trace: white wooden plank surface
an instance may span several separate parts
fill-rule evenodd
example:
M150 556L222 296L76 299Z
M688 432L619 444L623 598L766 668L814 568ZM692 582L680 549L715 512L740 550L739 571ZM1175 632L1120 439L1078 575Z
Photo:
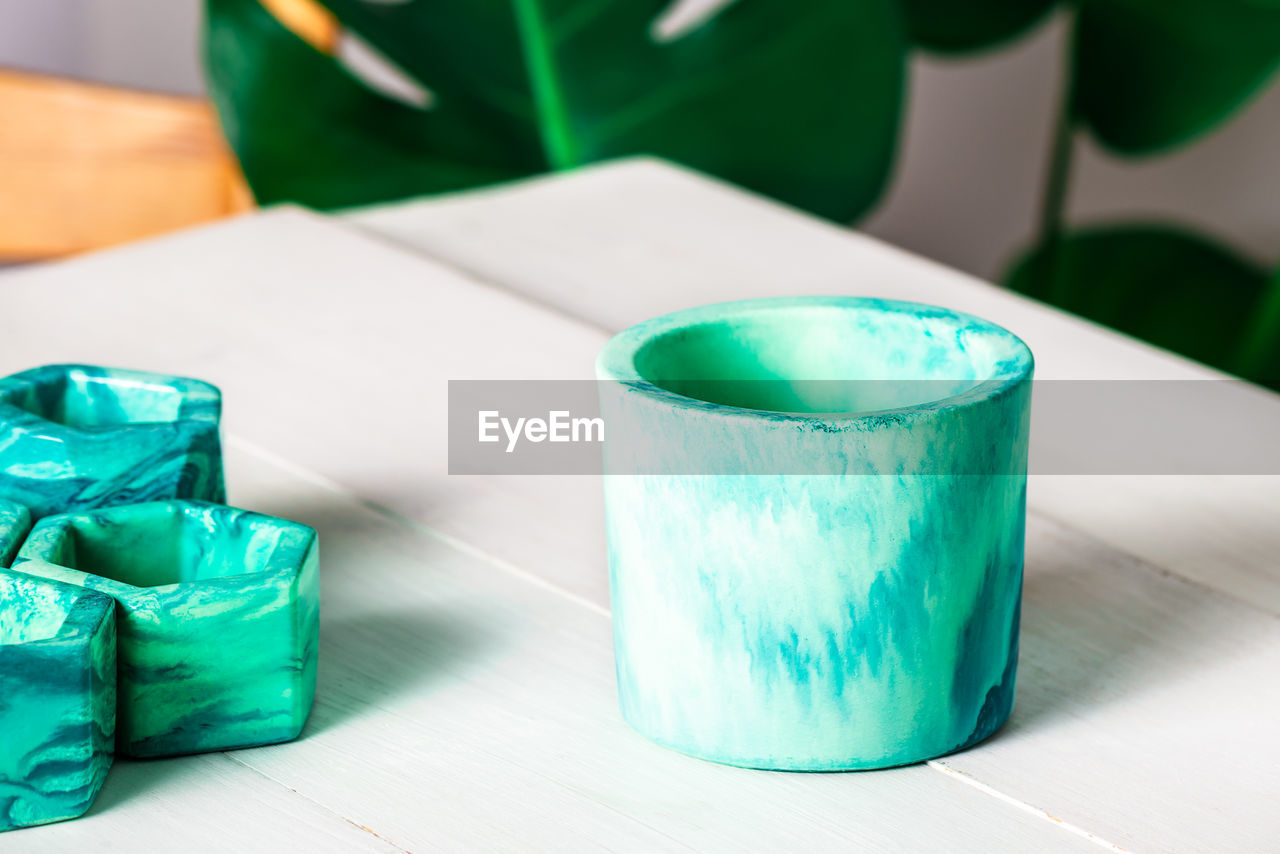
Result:
M326 632L326 671L326 687L314 735L299 744L242 754L264 774L390 839L448 846L455 838L425 830L412 819L415 768L436 772L437 742L468 738L446 758L480 778L475 787L503 805L452 826L493 842L567 823L591 840L615 833L604 812L626 815L632 846L648 845L659 833L703 847L719 839L768 839L763 825L804 820L838 835L854 831L830 817L849 808L841 787L879 787L899 774L795 776L728 771L665 753L622 731L653 754L621 752L627 763L600 769L600 743L615 738L609 675L596 485L589 478L467 479L443 477L443 381L458 376L572 376L587 369L604 333L467 281L446 269L290 211L145 246L0 278L0 305L6 316L60 318L57 326L14 325L0 349L0 372L50 360L80 359L195 373L224 385L228 428L273 459L320 488L330 480L353 490L352 506L387 505L393 519L426 536L404 541L410 555L456 545L447 594L463 576L480 584L536 582L475 598L504 625L515 620L512 656L486 659L493 667L437 680L399 675L398 667L454 641L416 635L424 603L416 586L388 586L348 597L366 609ZM1043 844L1077 843L1063 825L1139 850L1249 848L1269 831L1278 743L1269 726L1280 695L1275 678L1279 635L1273 618L1128 559L1091 539L1037 515L1031 527L1026 642L1019 705L1009 732L988 744L919 771L1002 808L1000 848L1041 825L1055 832ZM885 814L893 831L855 825L873 848L923 817L874 802L860 822ZM416 653L391 659L392 674L361 673L361 661L387 647L376 633L384 623ZM359 581L385 556L371 551L380 534L329 565ZM472 763L502 754L551 785L534 789ZM710 814L679 811L683 798L660 798L695 768L701 794ZM551 616L525 615L522 596L557 604ZM650 782L634 792L605 786L617 776L640 775ZM456 716L494 725L464 733L448 727ZM528 808L513 825L500 819L511 800ZM771 786L784 786L786 814L764 812L778 797ZM602 813L565 798L585 793ZM295 515L308 518L304 500L288 499ZM1182 751L1189 759L1170 775L1170 760ZM745 792L721 788L745 774ZM392 576L416 582L405 562ZM377 617L374 600L401 617ZM371 771L389 763L397 773L385 778ZM1034 819L1047 812L1067 825ZM402 719L430 726L400 729ZM737 824L745 835L723 837Z
M937 845L964 851L1078 850L1091 842L966 783L921 767L871 775L770 775L713 766L654 747L622 725L614 702L609 626L602 608L486 551L497 536L518 550L536 541L536 523L556 514L551 543L559 551L593 521L578 522L553 500L565 489L552 478L525 481L543 505L514 491L510 481L447 479L441 475L442 379L488 369L484 352L493 347L528 371L559 375L577 363L557 351L578 336L592 353L603 337L303 214L284 211L155 244L14 274L0 280L0 306L7 316L58 316L56 325L18 324L4 340L0 371L54 359L84 360L193 373L219 381L226 393L229 479L234 502L314 523L321 529L324 595L320 699L302 742L235 753L234 760L280 788L257 794L286 800L277 815L245 814L245 850L279 850L303 808L316 807L405 850L557 847L776 849L803 839L835 847L888 851ZM148 822L152 809L209 811L218 798L174 783L163 806L126 796L102 814L125 821L115 837L129 848L169 848L182 838L172 823ZM279 456L317 458L333 473L382 490L377 499L428 496L426 520L459 528L459 518L486 525L478 546L399 514L372 510L369 498L324 488L328 478ZM85 844L92 824L84 819L48 831ZM170 766L157 763L122 767L123 781ZM570 483L592 504L597 484L579 477ZM470 510L441 509L455 500L470 503ZM501 349L509 337L530 352Z
M1017 704L1009 726L986 746L944 759L938 763L988 783L1020 801L1038 805L1067 822L1083 824L1114 843L1138 851L1260 851L1273 849L1280 834L1280 814L1269 804L1280 790L1280 744L1274 722L1280 693L1280 619L1130 557L1033 512L1030 519Z
M90 813L78 820L0 834L0 851L28 854L61 854L107 850L126 852L204 852L265 851L305 854L368 852L395 854L396 849L382 839L224 754L151 761L116 763Z
M983 316L1016 331L1036 353L1038 379L1051 379L1194 379L1210 375L1207 369L846 228L838 227L676 165L639 157L479 191L368 208L343 216L345 221L561 310L603 329L616 331L655 315L709 302L786 294L853 294L932 302Z
M1037 379L1201 379L1221 376L1204 367L846 229L839 228L668 163L649 159L633 159L478 192L371 208L346 216L346 221L554 307L611 332L649 317L695 304L750 297L805 293L874 295L939 304L987 317L1012 329L1027 341L1037 357ZM1115 477L1106 478L1036 477L1029 492L1032 504L1127 551L1223 591L1280 612L1280 530L1272 521L1280 504L1280 477Z
M897 797L925 798L897 790L902 772L844 775L794 775L745 772L690 760L653 746L626 730L615 709L607 621L579 603L483 570L427 539L414 524L387 519L338 491L323 492L232 456L238 501L277 512L293 512L322 530L327 565L363 567L359 574L326 578L326 598L363 614L351 642L327 629L326 661L337 670L317 712L322 732L304 744L257 751L251 764L324 803L336 803L398 844L418 845L426 829L413 805L424 795L409 768L421 761L435 768L468 768L467 777L488 777L475 763L476 743L531 811L509 806L502 822L466 807L489 792L453 776L424 842L504 844L511 832L539 847L553 843L564 812L578 816L573 842L597 844L609 839L665 849L678 841L700 850L744 847L774 850L801 835L817 849L860 843L908 850L939 841L932 821L918 835L868 833L865 815L893 815L895 824L909 821ZM1280 621L1135 561L1036 514L1032 517L1018 709L1008 729L986 746L934 763L963 783L982 782L1025 807L1024 816L1039 814L1092 833L1093 841L1139 851L1267 850L1280 826L1269 805L1280 786L1280 766L1272 712L1280 692L1270 675L1280 671ZM376 610L390 600L401 614L431 614L431 619L388 620L423 654L410 657L440 670L429 693L408 692L383 708L395 720L328 733L322 722L360 707L367 695L396 690L379 678L386 661L392 674L405 669L402 650L378 635ZM658 835L620 836L617 828L563 799L553 808L534 793L545 775L556 785L641 822ZM1019 843L1029 828L983 812L1007 837L971 833L970 824L948 831L947 850ZM391 772L409 780L389 793L375 758L396 750L395 731L409 733ZM457 672L452 650L483 657L484 679ZM353 804L344 789L352 779L366 795ZM829 814L814 827L789 813ZM520 652L504 658L487 654L498 647ZM496 704L490 679L506 686ZM458 815L468 837L452 837ZM412 564L414 558L432 565L430 574Z
M1033 506L1133 555L1280 616L1280 477L1268 475L1114 475L1110 476L1041 476L1033 478L1028 491Z
M238 759L408 850L790 850L802 841L808 850L928 851L940 845L951 851L1096 850L1089 842L925 767L852 775L769 774L717 766L658 748L627 728L616 709L609 619L573 599L487 565L432 538L421 526L378 513L353 496L314 483L233 442L228 457L233 501L301 519L321 532L324 602L319 700L302 742L235 754Z
M513 561L568 586L592 572L591 590L606 591L599 483L589 478L447 478L447 381L466 378L533 379L591 378L593 359L607 335L473 282L451 270L297 210L282 210L79 260L12 272L4 276L0 310L13 317L59 317L53 329L44 323L11 327L0 347L0 374L48 361L87 361L196 375L219 384L226 399L224 425L298 463L354 488L363 497L432 523L445 534L486 542L495 557ZM569 518L582 519L581 526L565 526Z

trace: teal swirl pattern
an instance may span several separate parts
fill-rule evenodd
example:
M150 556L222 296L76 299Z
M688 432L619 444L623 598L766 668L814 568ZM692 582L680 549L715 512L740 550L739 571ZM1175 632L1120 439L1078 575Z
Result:
M8 501L0 500L0 568L8 568L31 527L31 518L29 510L24 506Z
M80 817L92 804L112 763L116 702L116 653L114 607L111 598L95 592L0 569L0 722L0 831Z
M210 503L172 500L47 517L36 524L15 561L14 570L74 584L106 594L116 600L120 665L117 750L124 756L155 757L239 748L291 740L299 734L309 714L315 691L319 620L318 542L315 530L298 523Z
M617 677L623 715L637 730L663 745L717 762L757 768L825 771L878 768L921 761L975 744L995 732L1011 713L1015 687L1025 520L1025 487L1032 359L1024 344L1007 331L977 318L927 306L849 297L735 302L676 313L627 330L607 343L597 362L607 429L605 495Z
M214 386L195 380L141 372L81 365L51 365L0 378L0 497L26 505L37 518L51 514L172 497L219 501L225 500L219 433L220 394Z

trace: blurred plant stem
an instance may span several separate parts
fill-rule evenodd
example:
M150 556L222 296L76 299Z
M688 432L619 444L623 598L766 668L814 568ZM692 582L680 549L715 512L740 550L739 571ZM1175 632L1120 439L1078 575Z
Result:
M1276 270L1267 288L1259 298L1257 308L1242 335L1233 370L1243 376L1254 378L1275 388L1280 388L1280 343L1280 269Z
M562 86L558 79L553 50L541 8L535 0L514 0L512 5L516 26L525 49L524 60L539 122L538 127L547 159L552 169L562 170L577 164L580 160L575 151L568 113L562 97Z
M1051 279L1044 288L1056 305L1064 305L1069 295L1070 277L1063 274L1062 265L1057 263L1063 235L1063 226L1072 165L1074 135L1077 127L1075 48L1078 11L1073 7L1064 13L1067 17L1063 69L1063 82L1042 204L1038 244L1047 248L1049 261L1045 268L1047 274Z

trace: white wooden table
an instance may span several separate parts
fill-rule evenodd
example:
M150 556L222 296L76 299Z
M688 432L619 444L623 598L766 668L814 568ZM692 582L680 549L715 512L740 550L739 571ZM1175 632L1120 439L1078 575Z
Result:
M0 835L0 852L120 850L377 851L608 850L1133 851L1280 851L1280 479L1259 477L1033 477L1032 489L1018 705L1006 730L983 746L918 767L851 774L788 774L739 770L690 759L652 745L623 724L615 707L599 483L588 477L448 477L444 405L448 379L590 378L593 356L610 332L657 312L723 299L785 293L857 293L929 301L980 314L1014 329L1035 350L1040 378L1200 378L1205 369L870 240L655 161L633 160L492 191L327 217L287 208L99 255L0 275L0 374L51 361L84 361L195 375L222 385L231 502L309 522L321 531L324 596L319 697L303 739L289 745L115 766L95 808L80 821Z

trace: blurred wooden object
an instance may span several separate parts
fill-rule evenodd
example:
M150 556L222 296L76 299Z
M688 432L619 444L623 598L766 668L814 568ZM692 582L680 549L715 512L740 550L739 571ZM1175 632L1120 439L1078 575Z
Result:
M233 157L225 145L213 106L203 99L140 92L15 71L0 69L0 261L50 258L112 245L227 216L253 207L252 196ZM336 52L340 30L335 17L313 0L262 0L264 6L293 32L324 53Z
M321 52L331 54L336 51L340 32L338 22L331 12L314 0L261 0L262 5L279 21L289 29Z
M0 237L0 258L14 260L49 258L119 243L221 217L251 207L252 200L235 161L225 146L213 107L201 99L137 92L0 69Z

